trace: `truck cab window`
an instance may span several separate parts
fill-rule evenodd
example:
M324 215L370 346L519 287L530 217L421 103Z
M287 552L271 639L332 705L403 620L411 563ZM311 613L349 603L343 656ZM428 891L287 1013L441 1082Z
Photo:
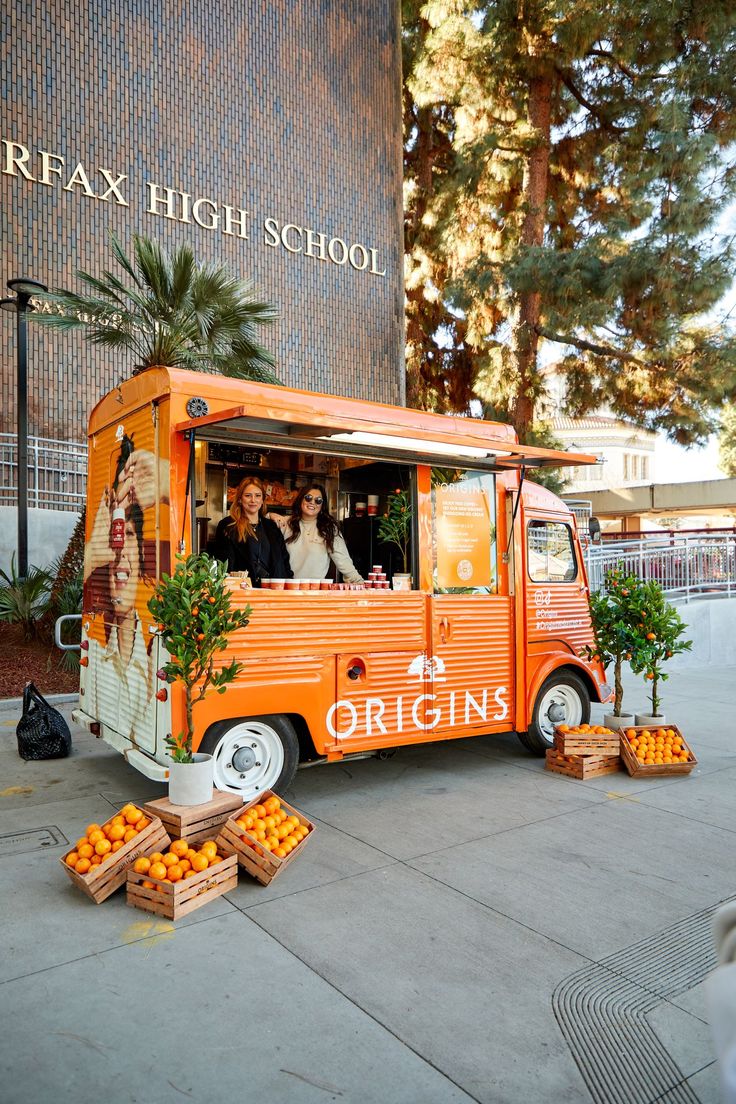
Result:
M527 562L529 576L533 582L571 582L577 577L577 567L574 550L572 532L570 526L564 523L538 520L529 521L527 532Z
M497 592L497 553L496 542L495 479L491 473L460 469L442 469L432 469L432 533L433 593L484 594Z

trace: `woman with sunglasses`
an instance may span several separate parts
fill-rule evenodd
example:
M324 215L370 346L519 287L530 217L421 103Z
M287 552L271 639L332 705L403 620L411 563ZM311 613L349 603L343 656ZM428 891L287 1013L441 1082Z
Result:
M351 559L337 521L329 513L325 488L318 484L311 484L302 488L293 503L290 517L284 519L273 516L285 534L287 550L294 578L326 578L331 560L347 582L363 582L362 578L356 569Z

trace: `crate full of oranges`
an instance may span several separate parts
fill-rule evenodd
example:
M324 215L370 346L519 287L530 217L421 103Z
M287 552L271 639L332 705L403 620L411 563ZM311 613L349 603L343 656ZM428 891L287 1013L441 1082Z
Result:
M604 756L619 756L619 734L603 726L582 723L572 726L561 724L556 726L553 737L554 749L564 756L574 755L583 756L595 755Z
M170 842L167 850L154 851L138 858L127 873L127 904L175 920L202 906L211 900L237 886L237 859L220 853L216 842L211 839L192 845L184 837Z
M621 732L621 754L628 773L633 776L650 776L688 774L697 764L697 759L685 740L677 726L670 725L656 728L641 726L627 728Z
M229 818L222 827L217 838L218 845L223 852L236 855L238 863L257 880L265 885L283 871L296 855L301 853L314 830L314 824L271 791L265 792L252 802L236 817Z
M101 903L125 882L127 868L141 855L150 850L168 846L170 840L159 818L146 816L137 805L129 803L102 825L95 822L88 825L83 836L76 841L73 849L60 859L65 871L75 885L97 903Z

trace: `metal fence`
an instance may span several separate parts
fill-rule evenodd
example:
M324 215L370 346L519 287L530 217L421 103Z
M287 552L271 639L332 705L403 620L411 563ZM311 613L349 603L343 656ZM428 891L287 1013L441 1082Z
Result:
M37 437L28 437L28 506L32 507L79 512L84 505L87 467L87 444L78 442L61 441ZM2 433L0 437L0 505L17 505L17 438L15 434Z
M626 571L646 581L655 579L669 595L689 600L696 597L736 594L736 533L722 534L712 536L701 534L680 536L676 534L588 547L586 556L590 587L593 592L603 588L605 572L620 565Z

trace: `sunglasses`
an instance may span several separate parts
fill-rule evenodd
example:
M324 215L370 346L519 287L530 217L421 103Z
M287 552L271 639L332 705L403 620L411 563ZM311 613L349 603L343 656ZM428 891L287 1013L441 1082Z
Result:
M304 497L305 502L313 503L317 505L321 505L323 503L323 499L320 497L315 497L310 494L306 494Z

